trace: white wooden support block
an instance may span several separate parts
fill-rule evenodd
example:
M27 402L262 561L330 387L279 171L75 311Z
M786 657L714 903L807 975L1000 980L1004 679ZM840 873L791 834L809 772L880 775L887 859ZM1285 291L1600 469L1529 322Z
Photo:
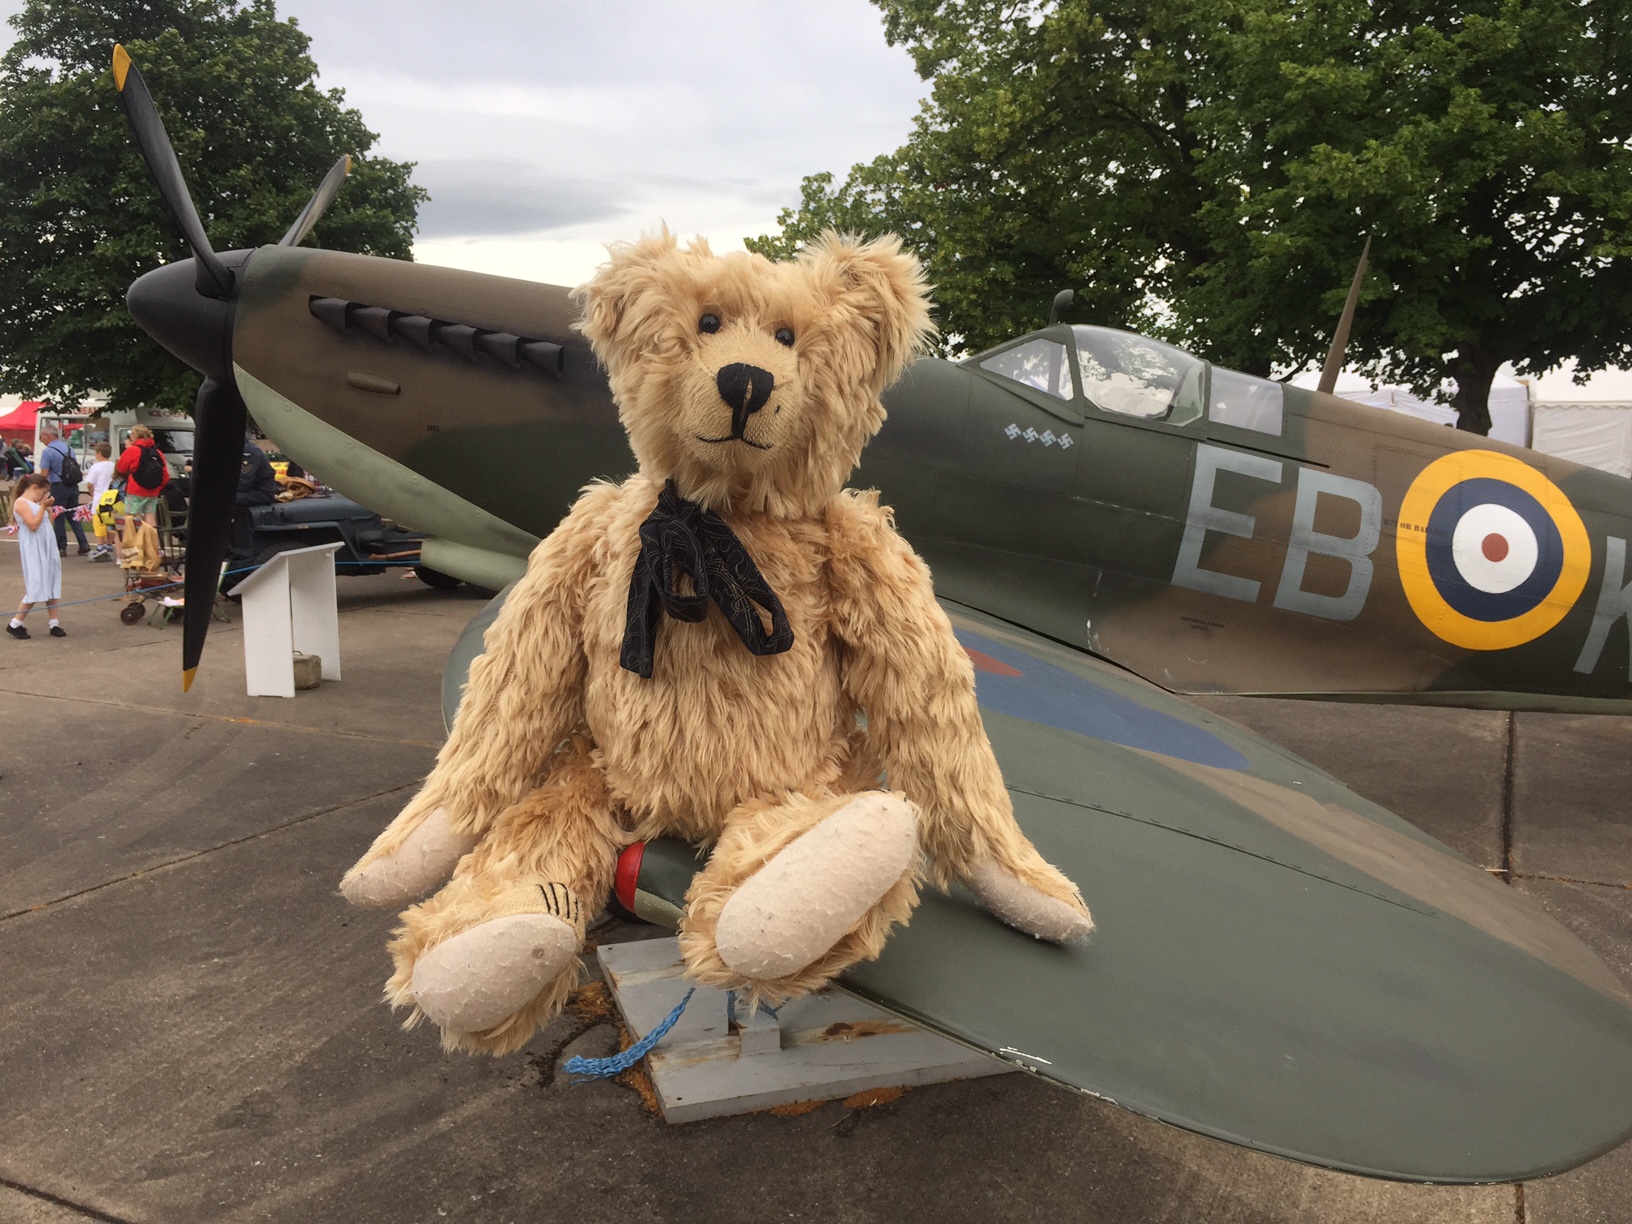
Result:
M323 679L341 679L334 555L343 545L337 542L279 553L228 592L240 596L243 615L246 682L248 695L294 697L294 651L321 656Z
M924 1029L835 988L784 1003L774 1015L762 1009L750 1015L743 999L735 1000L736 1025L730 1025L726 992L698 985L681 1019L648 1055L647 1064L666 1122L677 1123L762 1110L793 1102L840 1098L869 1089L925 1084L1011 1072L1013 1067ZM693 984L685 977L676 939L666 938L598 947L597 956L613 995L635 1040L641 1039L664 1020Z
M334 555L340 546L335 544L286 554L289 566L293 651L320 657L322 679L341 680L340 649L338 623L336 577Z
M246 683L248 695L293 697L295 692L292 661L293 643L287 584L269 581L246 589L240 586L243 617Z

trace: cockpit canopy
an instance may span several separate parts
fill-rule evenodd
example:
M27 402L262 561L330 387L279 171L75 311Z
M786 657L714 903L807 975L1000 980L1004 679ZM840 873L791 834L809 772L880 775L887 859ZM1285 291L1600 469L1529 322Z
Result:
M1205 416L1216 423L1280 436L1285 392L1282 384L1215 367L1178 348L1148 337L1105 327L1076 325L1030 336L1006 348L971 359L982 370L1068 404L1085 401L1100 412L1182 427Z

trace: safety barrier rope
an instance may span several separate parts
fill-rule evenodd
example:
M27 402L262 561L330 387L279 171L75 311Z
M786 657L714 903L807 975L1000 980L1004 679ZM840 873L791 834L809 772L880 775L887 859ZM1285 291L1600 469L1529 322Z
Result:
M172 582L128 590L124 590L105 595L69 601L58 601L56 605L58 609L84 604L122 600L128 601L133 594L146 597L184 586L182 579ZM336 566L361 566L387 568L396 567L411 567L418 562L397 560L365 561L345 561L336 559ZM252 572L262 567L256 565L227 570L222 575L223 580L234 575Z

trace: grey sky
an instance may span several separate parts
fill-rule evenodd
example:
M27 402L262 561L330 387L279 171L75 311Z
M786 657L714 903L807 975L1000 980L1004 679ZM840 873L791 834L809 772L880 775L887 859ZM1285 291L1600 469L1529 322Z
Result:
M416 253L424 260L569 283L584 279L600 259L602 244L666 222L681 234L705 233L720 250L773 227L778 208L797 202L800 177L825 169L838 172L902 144L926 88L903 50L885 45L879 12L864 0L808 0L798 5L744 0L599 0L595 3L501 0L456 5L428 0L279 0L278 9L309 33L324 87L341 87L380 137L377 153L420 163L415 178L432 192ZM17 0L0 0L0 17L17 11Z
M420 163L415 176L435 197L425 209L416 253L420 260L571 285L586 279L603 257L603 244L666 223L681 234L704 233L719 251L772 228L779 208L796 203L800 178L821 170L843 171L902 144L929 86L918 80L905 51L885 45L880 14L865 0L684 0L470 0L278 0L280 14L295 17L311 38L323 85L342 88L380 137L377 153ZM1632 399L1632 375L1597 375L1585 390L1558 371L1544 379L1547 398ZM18 11L20 0L0 0L0 20ZM0 48L10 44L11 30L0 21Z

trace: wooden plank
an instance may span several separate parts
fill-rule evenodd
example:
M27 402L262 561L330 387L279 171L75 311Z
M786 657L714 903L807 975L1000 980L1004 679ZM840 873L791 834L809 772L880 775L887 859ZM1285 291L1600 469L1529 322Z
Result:
M741 1000L734 1002L737 1024L730 1023L731 1002L724 991L697 985L683 1014L646 1060L666 1121L676 1123L757 1111L800 1101L833 1099L869 1089L917 1085L1009 1072L1006 1064L919 1027L837 989L787 1002L774 1013L762 1009L750 1015ZM638 1041L662 1023L692 984L685 979L675 938L610 945L596 950L602 969L631 1033Z

